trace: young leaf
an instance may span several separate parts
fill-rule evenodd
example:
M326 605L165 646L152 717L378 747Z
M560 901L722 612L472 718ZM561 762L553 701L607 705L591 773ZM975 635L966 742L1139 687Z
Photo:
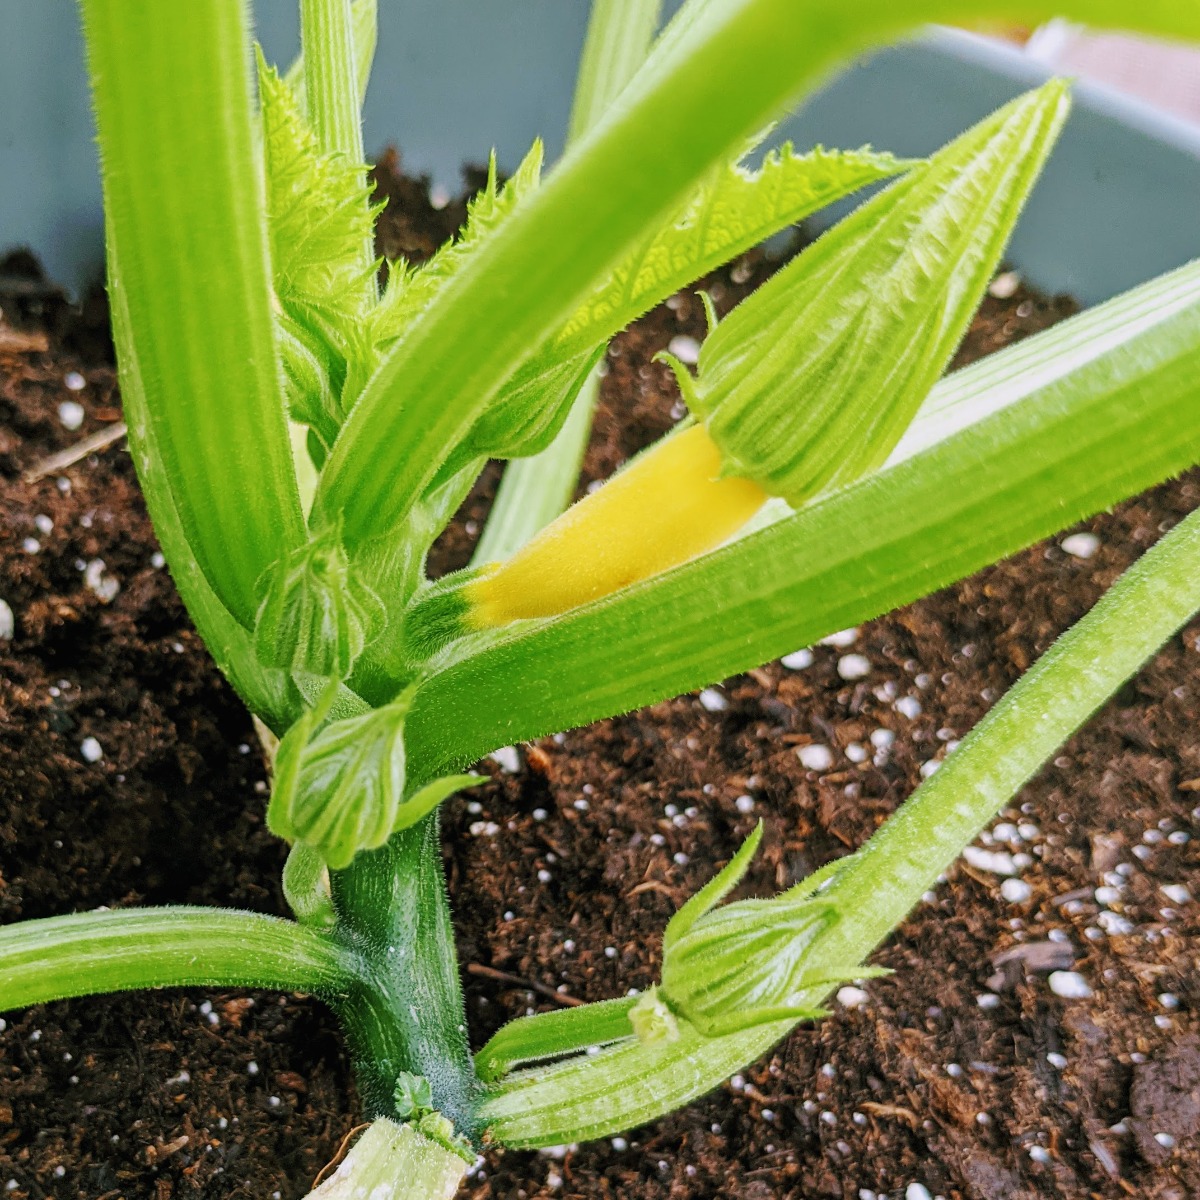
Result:
M293 93L259 54L259 74L272 266L276 291L283 306L301 322L317 313L327 321L362 319L372 298L365 294L362 281L374 278L374 262L364 262L361 251L365 240L372 238L375 211L371 210L365 165L339 153L323 153Z
M544 151L543 143L537 139L512 176L500 186L495 153L490 155L487 182L468 204L466 221L458 237L445 244L430 260L415 268L393 270L388 288L373 319L373 340L385 349L403 334L408 326L417 319L443 287L469 263L487 240L540 185Z
M680 363L675 366L691 410L704 421L723 455L723 472L752 479L795 506L827 486L850 482L886 459L958 346L994 273L1014 225L1066 118L1069 106L1066 83L1055 80L1005 106L843 221L735 309L704 342L696 380Z
M855 151L831 151L819 146L807 154L797 154L790 142L768 152L757 170L746 167L743 159L713 171L676 214L624 260L572 315L551 343L558 353L606 339L665 298L781 230L867 186L911 170L915 163L865 148Z
M120 256L120 273L110 283L126 314L122 380L136 370L146 397L145 413L180 525L214 593L242 625L251 627L260 597L256 586L264 568L300 542L303 526L290 450L273 328L264 205L253 137L245 5L239 0L209 0L205 4L164 5L154 0L88 0L82 5L102 162L108 240Z

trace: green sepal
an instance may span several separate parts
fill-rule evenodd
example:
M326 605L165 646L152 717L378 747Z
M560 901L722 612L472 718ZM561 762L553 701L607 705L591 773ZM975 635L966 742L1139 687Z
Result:
M351 567L335 531L328 531L305 543L271 570L256 621L254 635L256 653L264 665L321 678L345 679L363 650L382 628L387 614L381 600Z
M764 831L764 826L761 819L728 864L682 906L669 922L664 933L663 944L664 954L691 929L697 920L711 910L742 880L760 844Z
M429 783L404 800L400 808L394 827L396 831L415 825L448 798L467 788L477 787L488 781L486 776L474 774L462 774L442 777Z
M684 1018L707 1037L718 1037L783 1020L810 1020L827 1014L810 1002L814 989L879 973L872 968L827 963L809 951L841 915L832 899L821 899L818 889L846 865L840 859L776 898L747 900L716 907L744 877L764 834L761 820L728 864L675 914L665 930L661 989L649 991L631 1017L642 1040L679 1037L674 1015Z
M396 829L405 786L404 718L407 712L407 699L361 715L323 723L336 691L331 685L320 705L308 711L282 739L276 761L276 772L267 820L272 832L290 842L305 842L335 871L348 866L358 851L382 846Z
M414 596L404 616L403 634L407 660L413 670L428 662L445 646L472 631L469 619L471 608L466 592L468 586L488 573L493 567L484 565L455 572L421 588Z
M532 456L546 449L555 439L588 375L605 354L606 346L600 346L566 358L550 361L535 357L516 373L473 428L467 443L470 452L487 457L509 459Z
M1068 84L1055 79L998 111L849 216L728 315L702 346L696 380L686 388L687 402L722 450L727 474L745 476L796 506L822 490L852 481L884 462L955 351L1001 258L1005 244L1069 111Z
M780 898L739 901L703 915L663 953L662 990L670 1006L704 1032L733 1014L791 1005L793 997L828 977L826 971L815 972L806 952L838 917L833 905L811 900L793 901Z

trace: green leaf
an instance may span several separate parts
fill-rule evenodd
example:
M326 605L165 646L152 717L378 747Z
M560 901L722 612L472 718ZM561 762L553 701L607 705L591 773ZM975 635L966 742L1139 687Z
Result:
M303 527L287 431L272 319L265 208L254 144L245 4L238 0L209 0L205 4L164 5L154 0L84 0L82 6L102 163L108 239L120 256L120 273L109 280L127 315L127 335L120 367L123 383L136 371L145 390L145 411L180 525L214 593L243 626L251 626L260 599L256 584L265 567L299 543Z
M277 756L275 781L268 813L268 825L277 836L310 845L333 870L346 868L359 850L381 847L396 829L405 787L405 754L403 733L407 704L400 701L363 715L335 720L320 728L325 715L322 705L308 712L282 739Z
M490 155L486 185L468 202L466 222L457 237L444 245L425 263L413 269L396 264L389 277L388 287L372 319L372 341L383 350L389 348L428 307L445 285L470 264L486 242L540 185L544 151L543 143L537 139L514 173L501 187L499 183L495 152Z
M623 712L727 677L927 594L1200 460L1200 264L1178 272L951 377L931 395L927 409L936 414L954 394L960 415L944 413L946 436L919 417L911 443L902 442L891 466L723 549L555 620L522 623L500 635L471 641L416 693L407 727L414 777L423 778L501 746Z
M677 213L624 260L573 314L551 343L560 352L608 338L665 298L785 228L867 186L908 171L916 164L865 148L855 151L832 151L819 147L806 154L796 154L790 142L768 152L757 169L748 168L740 161L714 170Z
M676 368L689 406L721 449L725 473L746 476L795 506L826 487L847 483L884 462L965 335L1027 198L1070 110L1066 83L1053 81L1003 107L831 230L735 309L704 342L695 381L680 363Z
M369 204L370 190L363 163L340 153L323 152L293 93L259 54L259 74L272 267L276 292L287 312L305 325L317 315L330 323L361 321L374 300L374 261L363 259L362 244L372 238L375 212ZM372 283L369 293L363 286L368 279Z

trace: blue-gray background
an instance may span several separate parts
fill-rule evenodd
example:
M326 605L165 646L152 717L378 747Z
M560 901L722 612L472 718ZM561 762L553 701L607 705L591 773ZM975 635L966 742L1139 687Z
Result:
M561 145L588 8L587 0L380 0L380 40L365 111L365 142L372 153L395 143L407 168L428 173L442 186L457 189L461 162L482 160L493 145L510 168L539 133L553 156ZM1091 88L1082 90L1077 111L1012 245L1011 259L1038 284L1092 302L1200 254L1200 223L1194 216L1200 193L1200 132L1139 105ZM75 0L0 0L0 249L27 244L41 257L50 275L73 288L87 285L101 270L100 201ZM802 145L856 146L867 142L907 155L926 153L1044 74L1013 51L943 32L855 64L803 108L780 132ZM269 58L286 64L298 48L298 0L256 0L256 21Z

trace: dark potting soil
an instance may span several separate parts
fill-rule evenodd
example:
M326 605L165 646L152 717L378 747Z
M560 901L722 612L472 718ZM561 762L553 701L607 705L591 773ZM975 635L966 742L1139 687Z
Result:
M893 970L708 1097L625 1137L548 1154L492 1154L464 1190L472 1198L787 1199L924 1196L986 1200L1141 1196L1177 1200L1200 1194L1200 986L1196 976L1200 751L1196 733L1200 625L1171 642L1020 796L970 862L963 862L875 958ZM768 834L745 890L767 895L862 842L1017 676L1151 543L1200 500L1200 479L1191 475L1141 497L934 597L813 649L810 659L771 664L707 691L525 747L482 765L494 782L445 806L445 844L474 1044L522 1012L615 995L654 981L663 926L677 905L727 860L760 816ZM0 270L0 596L15 614L12 640L0 640L0 921L108 906L204 902L281 913L282 848L263 827L265 778L248 717L196 638L161 561L122 442L28 482L30 468L120 417L101 305L74 316L16 259ZM323 1006L305 997L195 991L78 999L7 1014L0 1032L0 1188L15 1198L300 1197L360 1118L339 1034ZM678 395L652 352L704 329L699 303L682 293L614 342L585 479L600 478L673 423ZM463 206L431 207L425 182L403 178L393 158L380 169L383 250L423 256L455 229ZM964 362L1054 322L1072 307L1020 290L986 302L959 360ZM435 554L439 570L465 562L496 476L491 470ZM719 306L730 306L772 268L752 253L709 280ZM1078 972L1091 994L1061 997L1048 985L1051 970Z

